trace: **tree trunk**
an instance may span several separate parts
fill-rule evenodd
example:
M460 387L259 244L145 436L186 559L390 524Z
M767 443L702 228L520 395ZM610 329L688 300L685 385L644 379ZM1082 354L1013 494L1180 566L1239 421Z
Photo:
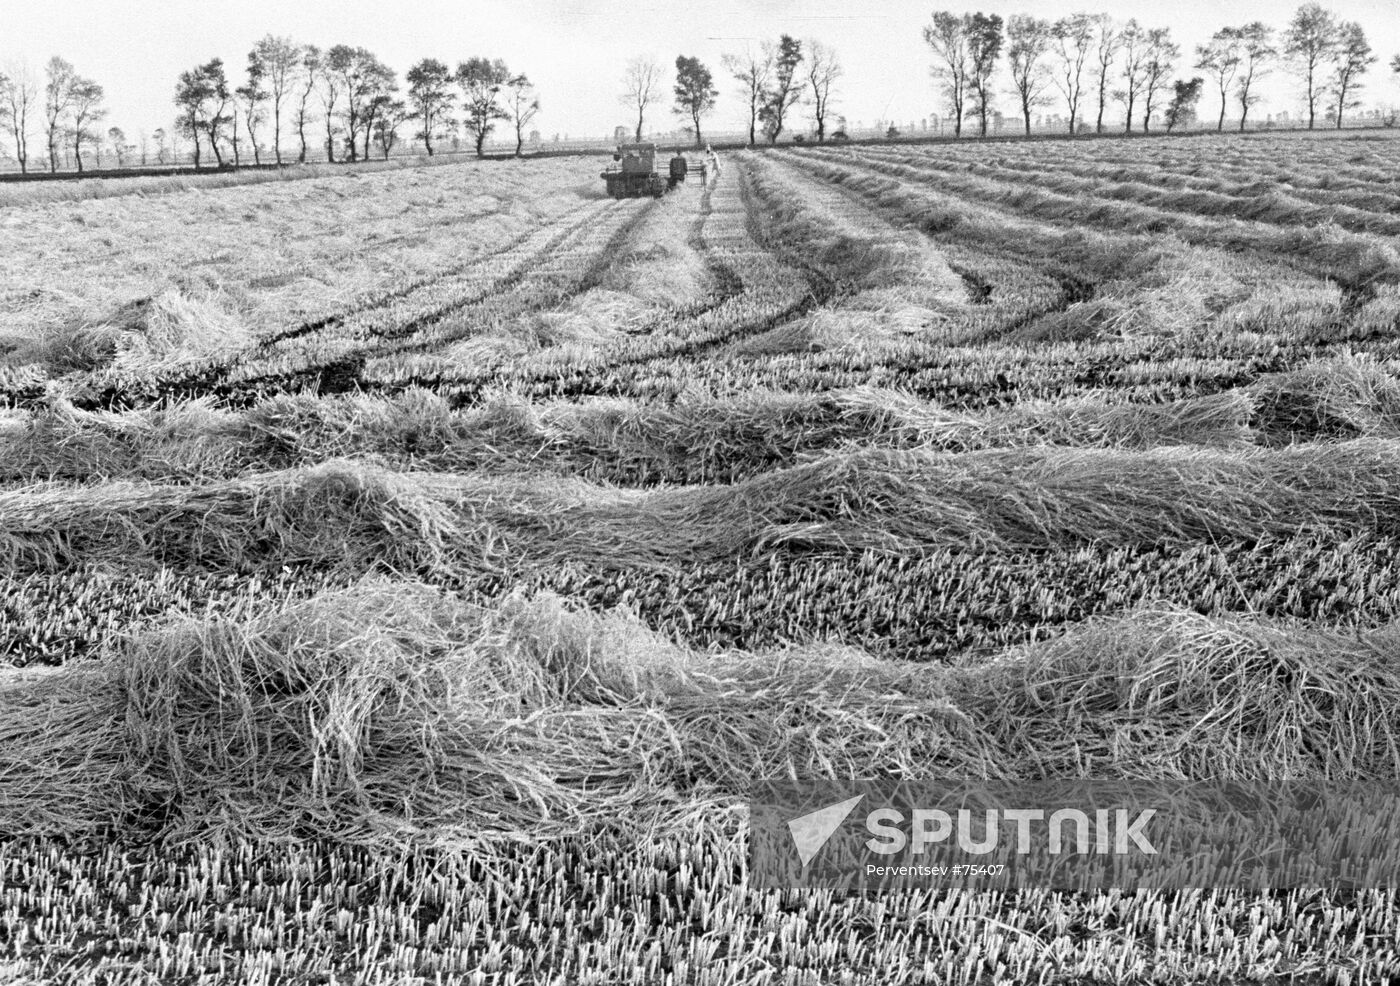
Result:
M434 154L431 138L431 128L430 117L425 115L424 120L423 139L427 155L430 157Z
M695 132L695 145L697 149L703 148L703 142L701 133L700 118L698 112L692 110L692 116Z
M74 146L75 152L75 160L78 173L83 173L84 169L83 161L81 155L81 150L82 142L80 137L75 136Z
M281 168L282 162L280 147L280 100L274 101L274 155L277 166Z
M642 138L644 119L644 110L639 108L638 120L635 132L635 139L637 142L641 142Z
M1218 132L1223 132L1223 124L1225 117L1227 106L1226 102L1227 96L1224 90L1222 90L1222 102L1217 129Z
M484 128L476 135L475 146L476 154L479 159L484 157L484 143L486 136L486 132Z

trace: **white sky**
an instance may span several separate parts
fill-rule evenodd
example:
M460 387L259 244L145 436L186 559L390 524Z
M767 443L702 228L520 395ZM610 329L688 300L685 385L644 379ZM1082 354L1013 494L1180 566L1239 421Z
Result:
M930 54L920 35L934 7L1056 17L1078 9L1110 11L1116 18L1136 17L1148 26L1169 26L1187 54L1219 27L1259 19L1282 28L1296 5L1250 0L1115 0L1111 5L1091 0L986 0L970 4L928 4L895 0L651 0L151 0L0 0L0 65L21 58L38 70L51 54L60 54L107 88L110 121L131 135L169 125L174 113L170 97L179 71L219 55L241 80L247 52L256 38L271 32L326 46L338 43L367 46L401 74L418 58L432 55L451 64L477 54L501 58L536 81L545 108L536 123L543 136L602 137L630 118L618 100L624 63L634 54L653 54L670 68L677 54L697 55L714 70L722 93L719 108L706 126L715 131L741 129L745 118L733 85L720 66L720 55L786 32L831 43L845 66L836 111L869 124L878 118L904 123L941 111L929 77ZM1400 48L1400 5L1393 0L1335 0L1327 5L1340 16L1362 22L1381 61L1371 71L1363 97L1367 104L1400 104L1400 80L1388 65ZM1261 112L1296 108L1294 83L1276 75L1265 84L1271 99ZM675 126L667 88L664 127ZM1009 95L998 104L1010 116L1014 105ZM1200 109L1209 117L1211 101L1207 94Z

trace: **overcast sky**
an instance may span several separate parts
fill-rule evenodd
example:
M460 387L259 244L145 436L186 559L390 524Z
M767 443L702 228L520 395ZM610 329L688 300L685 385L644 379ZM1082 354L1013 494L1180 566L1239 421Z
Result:
M433 56L451 64L475 54L501 58L536 81L545 107L536 124L546 138L556 133L579 137L603 136L630 117L618 100L624 63L636 54L652 54L670 67L677 54L697 55L715 71L722 97L710 127L717 131L742 129L743 110L731 80L721 72L720 56L784 32L825 41L836 49L845 69L836 109L854 121L893 120L901 124L941 111L929 74L931 56L920 35L935 5L898 0L696 0L587 0L178 0L0 0L0 64L23 58L37 70L54 53L106 87L111 123L124 127L130 136L171 124L173 83L182 69L220 55L241 80L247 52L257 38L270 32L325 46L338 43L366 46L401 73L420 57ZM985 1L972 6L948 5L947 9L1059 16L1077 9L1107 10L1119 18L1135 17L1149 26L1169 26L1188 53L1220 26L1260 19L1281 28L1296 5L1253 0L1116 0L1110 6L1075 0ZM1366 104L1400 104L1400 81L1388 64L1400 50L1400 5L1393 0L1337 0L1326 5L1343 17L1361 22L1381 60L1367 77ZM1296 86L1277 76L1265 84L1272 99L1263 110L1296 109ZM677 125L666 101L665 127ZM1004 97L1000 106L1010 114L1013 99ZM1211 114L1208 95L1201 111Z

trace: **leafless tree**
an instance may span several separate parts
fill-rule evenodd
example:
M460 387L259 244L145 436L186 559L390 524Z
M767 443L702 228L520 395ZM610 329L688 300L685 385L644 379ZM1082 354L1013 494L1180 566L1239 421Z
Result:
M833 88L844 72L833 49L820 41L812 40L807 43L806 72L806 81L812 92L812 107L818 143L824 142L827 122L833 97Z
M1131 18L1119 33L1123 60L1122 73L1123 87L1115 91L1114 95L1125 107L1125 133L1132 130L1133 112L1146 84L1147 64L1149 56L1148 33L1135 20Z
M1175 64L1175 59L1180 56L1180 46L1170 38L1169 28L1154 28L1146 32L1146 57L1144 65L1144 83L1143 87L1144 109L1142 128L1144 133L1149 131L1152 108L1158 96L1173 91L1171 77Z
M1051 33L1057 64L1055 83L1065 99L1068 111L1069 133L1075 132L1083 89L1083 73L1095 40L1095 20L1087 13L1075 13L1054 23Z
M1243 43L1240 28L1226 27L1215 32L1208 44L1196 46L1196 67L1206 70L1220 95L1220 107L1217 124L1217 131L1222 131L1229 98L1229 94L1234 78L1240 67Z
M757 55L751 48L742 55L727 54L723 55L723 64L739 84L741 95L747 105L749 117L748 132L750 147L755 144L759 117L774 70L772 54L767 48L761 48Z
M96 147L101 135L92 128L106 116L107 110L101 106L106 96L103 87L91 79L75 76L70 83L70 99L71 113L67 134L72 142L77 170L81 173L84 169L82 154L84 146L90 144Z
M1098 96L1096 126L1096 133L1102 133L1104 112L1109 96L1108 84L1112 68L1119 52L1125 46L1124 31L1106 14L1093 15L1097 39L1095 46Z
M1345 111L1358 105L1358 101L1354 97L1355 91L1361 88L1360 76L1379 60L1374 54L1363 29L1359 23L1348 21L1339 25L1337 46L1332 79L1333 90L1336 95L1336 127L1341 130Z
M59 145L65 120L72 101L72 84L77 77L72 64L58 56L53 56L47 64L45 72L44 107L47 147L51 173L58 171Z
M1048 102L1045 93L1050 84L1045 59L1053 40L1054 25L1050 21L1027 15L1012 15L1007 22L1008 57L1014 89L1021 107L1026 135L1031 134L1031 118L1033 109Z
M628 62L623 79L623 92L620 98L622 103L635 109L637 117L634 139L641 142L646 111L662 97L664 86L663 71L656 59L650 56L636 56Z
M932 23L923 28L923 38L936 56L932 72L941 85L953 120L955 136L960 137L968 93L971 70L967 18L945 11L936 11L933 15Z
M302 67L304 54L303 49L289 38L268 34L256 43L249 55L249 71L250 81L255 75L265 87L266 97L270 102L273 124L273 143L274 159L278 165L282 165L281 146L281 131L282 109L285 100L291 95L296 83L296 75Z
M1338 25L1333 14L1316 3L1306 3L1297 10L1284 35L1284 52L1303 79L1308 116L1308 129L1314 129L1317 105L1324 95L1325 85L1323 73L1327 64L1331 61L1339 43Z
M13 140L16 159L23 173L27 173L29 160L28 138L30 131L30 118L37 108L39 87L38 80L28 64L20 62L9 65L0 76L0 115Z
M507 112L510 116L516 137L515 156L521 157L526 129L540 110L540 100L533 85L525 74L521 73L511 77L507 83Z
M1272 44L1273 29L1262 22L1255 21L1240 28L1241 60L1236 83L1236 93L1241 109L1240 132L1245 130L1249 109L1261 99L1254 88L1254 83L1268 71L1267 63L1279 54Z
M301 50L301 57L296 76L297 102L294 113L300 146L298 162L305 163L308 149L306 129L312 117L310 102L312 95L318 91L323 57L319 48L313 45L306 45Z

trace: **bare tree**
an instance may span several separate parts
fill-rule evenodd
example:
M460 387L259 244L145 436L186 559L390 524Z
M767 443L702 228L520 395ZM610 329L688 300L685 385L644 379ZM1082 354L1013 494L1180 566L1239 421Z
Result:
M1231 86L1242 59L1243 40L1240 28L1226 27L1215 32L1209 43L1197 46L1195 67L1207 70L1220 95L1220 109L1217 124L1217 132L1222 131Z
M325 130L325 145L327 162L335 162L335 140L338 130L336 122L336 113L342 92L339 74L331 70L329 64L329 53L323 54L317 51L314 77L321 107Z
M723 64L740 85L740 90L748 108L749 117L748 132L748 142L750 147L756 143L757 123L774 70L771 52L765 45L757 55L750 49L741 56L727 54L723 56Z
M525 74L521 73L510 78L507 83L507 110L516 136L515 157L521 157L526 129L540 110L540 101L533 85Z
M485 139L495 127L496 122L509 119L509 115L499 104L500 93L512 76L505 62L499 59L489 60L483 57L475 57L458 65L456 78L464 93L464 103L466 111L466 128L473 135L477 157L483 157Z
M827 121L830 113L835 83L845 74L833 48L820 41L812 40L807 43L805 80L811 92L811 102L818 143L825 141Z
M297 130L300 146L298 162L305 163L308 149L306 128L311 119L310 101L313 94L318 91L323 60L323 55L319 48L313 45L307 45L302 48L297 78L297 103L295 109L295 125Z
M84 169L82 154L83 147L90 144L96 147L100 136L92 128L106 116L107 110L101 106L106 96L102 86L91 79L75 76L70 82L70 96L71 116L67 134L72 142L77 170L81 173Z
M1096 133L1102 133L1104 112L1109 97L1108 82L1112 68L1125 43L1124 30L1119 28L1108 14L1097 14L1093 18L1097 35L1097 42L1095 47L1097 78L1097 106Z
M1303 79L1308 113L1308 129L1314 129L1317 105L1326 91L1322 73L1338 47L1339 38L1338 27L1334 15L1316 3L1307 3L1298 9L1284 35L1284 52Z
M53 56L47 64L45 72L44 107L47 147L51 173L58 171L59 144L67 114L71 105L73 80L77 77L72 64L58 56Z
M1152 109L1157 96L1172 91L1171 76L1174 69L1175 59L1180 56L1180 46L1171 40L1169 28L1153 28L1146 33L1146 58L1144 66L1144 111L1142 128L1144 133L1149 131ZM1195 97L1199 100L1199 86Z
M429 157L434 154L433 141L446 122L452 99L450 88L452 81L452 73L445 63L433 58L424 58L410 68L405 77L409 85L408 98L420 127L416 137L422 140Z
M1146 84L1146 73L1148 58L1148 32L1141 28L1135 19L1130 19L1119 33L1124 60L1122 70L1123 88L1115 90L1114 96L1125 106L1125 132L1131 132L1134 108Z
M30 118L38 104L39 84L31 68L23 62L9 65L0 80L0 106L5 124L13 140L16 158L22 173L27 173L29 160L28 138L30 131Z
M1090 15L1080 12L1056 21L1051 30L1058 70L1055 74L1055 84L1065 98L1068 111L1068 128L1070 133L1075 133L1083 87L1083 72L1095 39L1095 21Z
M1026 135L1031 134L1031 117L1033 109L1049 101L1044 94L1050 83L1045 58L1053 40L1054 25L1050 21L1026 15L1012 15L1007 22L1008 57L1014 89L1021 105Z
M1354 97L1355 91L1361 88L1360 76L1366 73L1371 65L1380 60L1374 54L1363 29L1359 23L1348 21L1339 25L1332 84L1336 97L1336 127L1341 130L1345 111L1360 104Z
M1004 24L1000 15L986 15L979 12L971 15L968 23L969 59L970 70L968 78L969 89L975 98L975 107L979 118L980 136L985 137L988 131L988 120L993 94L992 80L1004 40Z
M1272 45L1273 29L1262 22L1254 21L1239 29L1241 59L1236 81L1236 95L1241 109L1240 132L1245 130L1249 109L1262 98L1255 92L1254 83L1268 71L1267 63L1277 56L1278 52Z
M637 116L634 138L637 142L642 140L645 112L661 98L664 85L662 68L652 56L638 56L631 59L627 64L623 79L623 91L620 99L623 104L635 109Z
M941 84L954 124L955 136L960 137L968 93L968 82L971 71L967 17L944 11L935 11L931 24L924 27L923 38L936 55L932 74Z
M248 66L248 78L246 84L238 88L235 93L237 110L242 111L245 127L253 150L255 165L261 165L260 151L257 132L259 127L265 120L264 104L269 97L269 92L264 88L265 82L262 63L250 55Z
M282 165L281 146L281 124L283 102L292 94L298 72L303 67L304 50L289 38L275 36L270 34L257 41L249 55L249 72L250 82L256 76L266 87L266 99L270 100L273 124L273 143L274 159L278 165Z

